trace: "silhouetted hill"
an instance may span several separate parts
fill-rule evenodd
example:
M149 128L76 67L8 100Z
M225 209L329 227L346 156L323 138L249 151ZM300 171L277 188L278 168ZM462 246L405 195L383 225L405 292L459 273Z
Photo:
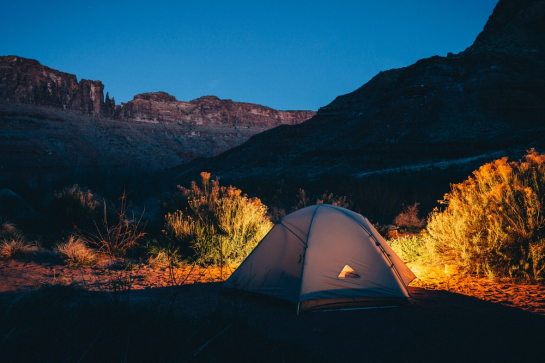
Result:
M214 158L198 160L176 169L180 176L194 175L202 169L231 180L253 177L289 178L293 176L312 178L334 175L359 176L395 171L463 165L473 162L479 164L501 156L518 156L530 147L544 147L545 125L545 0L500 0L484 28L472 46L460 53L423 59L408 67L381 72L360 88L351 93L337 97L333 102L319 110L316 116L301 124L290 126L284 125L254 136L249 141Z

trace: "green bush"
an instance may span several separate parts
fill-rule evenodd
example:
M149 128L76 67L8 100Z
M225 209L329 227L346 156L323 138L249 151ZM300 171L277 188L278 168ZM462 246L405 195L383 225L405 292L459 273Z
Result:
M202 181L201 188L193 181L190 189L178 186L179 190L176 197L180 204L182 209L166 215L165 233L179 246L188 247L194 252L195 261L202 264L235 263L241 262L253 249L272 227L272 222L266 217L267 209L258 198L250 198L234 187L220 187L218 180L210 180L210 173L201 173Z
M444 202L448 206L442 211L436 210L430 215L425 236L425 240L435 259L443 263L456 263L468 272L485 272L488 276L513 277L521 276L534 280L542 279L545 265L545 156L532 150L520 162L507 162L507 157L484 165L472 174L475 175L464 182L451 186L451 192L445 195Z
M403 237L397 238L387 241L390 246L399 257L405 262L414 262L422 264L427 264L433 261L427 245L421 236L405 236Z

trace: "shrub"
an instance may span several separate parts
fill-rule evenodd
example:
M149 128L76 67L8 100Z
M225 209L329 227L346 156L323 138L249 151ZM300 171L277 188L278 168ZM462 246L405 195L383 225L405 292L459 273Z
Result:
M333 195L333 193L328 193L327 192L322 195L321 200L319 197L317 200L316 204L329 204L342 207L344 208L348 208L349 206L346 196L343 196Z
M85 266L94 265L98 260L95 253L87 246L83 239L79 237L73 235L68 238L66 242L58 244L55 249L61 256L66 263L71 266Z
M419 203L415 203L414 205L408 206L404 206L403 211L398 215L394 218L393 223L397 226L407 231L413 232L421 230L424 226L426 222L425 220L418 217L419 211L418 207Z
M0 238L13 237L22 235L18 228L17 225L11 222L6 219L0 217Z
M506 157L484 165L474 172L474 176L464 182L451 186L451 192L445 195L444 202L448 207L443 211L435 210L430 216L427 227L426 240L435 258L443 262L457 263L468 272L484 271L490 276L523 276L536 280L543 277L545 257L545 204L545 155L539 154L532 149L522 161L509 163Z
M108 212L104 204L104 212L101 226L95 223L97 234L90 234L86 241L90 244L97 246L100 251L112 256L123 256L128 249L138 245L138 241L146 235L144 231L145 223L142 227L142 222L143 214L137 219L133 212L131 217L128 212L127 194L123 194L120 198L119 208L112 204L112 208L114 215L109 217L114 219L115 223L111 224L108 221Z
M4 239L0 244L0 258L5 259L10 259L24 256L29 254L33 252L35 248L28 243L21 237L13 237L8 239Z
M347 200L347 196L340 196L336 195L326 192L316 199L316 204L329 204L346 208L347 208L351 205ZM296 195L298 203L292 208L294 211L311 205L310 200L310 193L306 192L302 189L299 189L298 195Z
M202 184L200 188L194 181L189 189L179 186L178 197L186 207L171 214L167 214L166 218L165 233L180 246L188 246L193 250L196 262L204 264L235 263L242 261L252 250L271 228L272 224L266 216L267 208L258 198L250 198L234 187L220 187L218 179L210 181L210 173L201 172Z
M432 258L427 245L421 236L403 236L405 237L396 238L389 240L388 243L397 255L405 262L414 262L422 264L426 264L431 262Z
M53 216L58 219L59 224L68 224L73 226L92 225L94 219L99 215L101 204L100 199L96 196L88 189L77 184L74 184L59 191L55 191L51 205Z

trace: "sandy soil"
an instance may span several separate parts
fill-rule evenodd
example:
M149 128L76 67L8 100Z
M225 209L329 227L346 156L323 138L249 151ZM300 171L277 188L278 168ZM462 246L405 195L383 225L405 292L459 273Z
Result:
M177 285L188 285L198 283L218 282L228 277L235 267L225 267L223 272L218 268L207 268L192 266L171 270L167 268L153 268L144 264L131 271L123 271L123 260L104 259L95 267L71 269L53 256L39 258L0 261L0 292L12 292L35 288L45 284L61 283L66 284L76 283L93 290L110 291L114 289L125 289L129 286L134 290L144 290ZM445 273L445 269L433 266L425 266L409 263L408 265L417 277L409 286L430 290L442 290L473 297L483 300L521 309L538 314L545 315L545 285L536 285L515 283L504 278L492 281L485 277Z
M443 269L427 266L409 265L418 277L410 286L416 305L377 309L303 313L297 317L294 304L255 294L225 291L221 289L221 270L189 267L172 271L166 269L143 267L133 271L120 271L117 267L122 261L103 260L96 268L70 269L54 258L4 261L0 261L0 294L28 290L45 284L60 283L79 283L93 290L123 289L122 281L131 283L131 297L157 302L173 297L172 273L180 285L175 303L178 311L189 315L204 314L220 310L227 310L256 326L272 339L292 342L306 348L326 361L337 362L545 362L545 285L522 285L504 281L492 282L485 278L446 274ZM225 270L224 279L230 273Z

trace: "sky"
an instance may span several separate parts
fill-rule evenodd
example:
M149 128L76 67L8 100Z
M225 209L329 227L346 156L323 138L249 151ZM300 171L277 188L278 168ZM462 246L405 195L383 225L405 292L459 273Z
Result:
M423 58L460 52L472 44L494 9L498 0L431 0L281 1L256 0L252 1L137 1L67 1L19 0L2 2L0 55L14 55L38 60L43 65L76 75L78 79L101 80L110 96L115 98L117 104L131 100L136 93L165 91L182 101L189 101L204 95L212 95L235 101L255 103L281 110L317 110L333 101L338 96L356 90L381 71L408 66Z

